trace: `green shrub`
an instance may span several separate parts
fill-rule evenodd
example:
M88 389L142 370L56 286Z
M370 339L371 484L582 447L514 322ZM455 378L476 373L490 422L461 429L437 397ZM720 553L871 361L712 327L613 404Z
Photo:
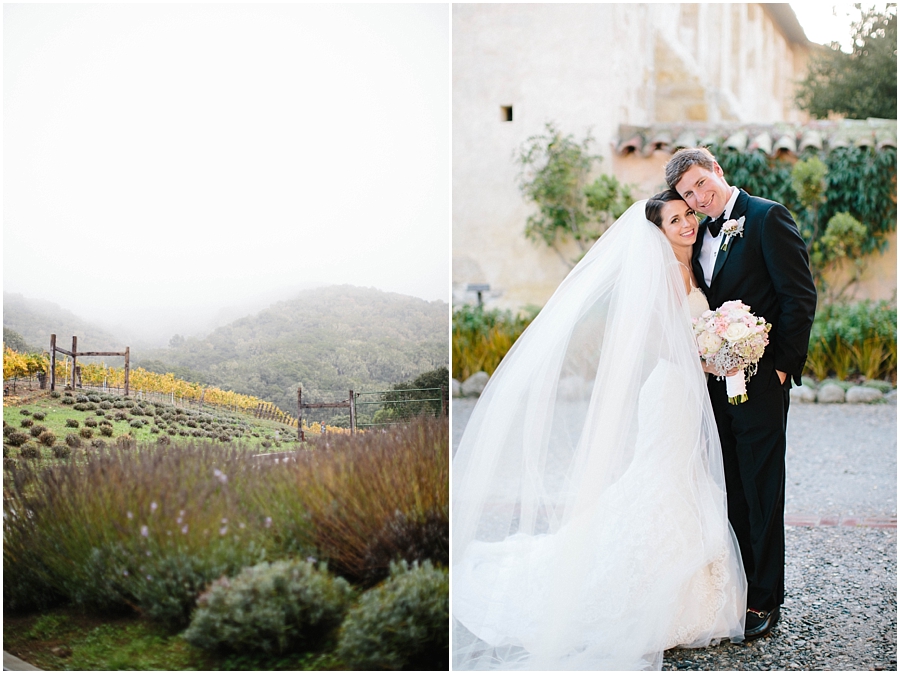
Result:
M112 426L106 425L100 425L99 430L101 435L105 437L112 437L114 430Z
M74 419L66 419L65 424L66 427L73 428L79 428L80 425L78 420Z
M390 578L382 584L364 593L357 606L350 610L341 629L337 653L343 662L353 669L402 669L435 670L447 669L449 662L449 580L447 572L427 562L420 566L415 564L411 567L404 563L392 565Z
M826 379L821 382L819 386L821 387L827 384L833 384L838 386L844 390L844 392L848 391L853 385L853 383L846 381L835 379Z
M884 394L887 394L895 388L888 382L884 381L875 379L876 380L869 380L863 383L863 386L874 388L878 390Z
M52 447L56 443L57 437L53 432L49 430L44 430L38 437L38 441L43 445L47 447Z
M89 401L94 403L98 403L98 404L102 402L102 400L101 396L94 394L87 396L88 400Z
M27 434L18 431L14 431L8 434L5 434L5 439L7 443L13 446L18 447L22 446L28 441L29 437Z
M100 409L104 410L108 410L113 408L113 404L107 401L104 401L99 404Z
M144 425L144 421L140 419L134 419L129 423L130 427L138 429L142 428Z
M93 431L91 428L85 427L80 430L80 436L85 439L91 439L93 436Z
M20 449L20 457L28 459L38 459L41 455L39 447L29 442L23 445Z
M35 438L39 437L43 432L47 430L45 426L37 424L32 426L31 425L29 432L32 437Z
M101 450L106 448L107 446L106 442L100 438L91 440L91 447L95 449ZM103 429L100 431L103 432ZM106 433L103 434L106 435Z
M190 551L169 551L141 561L140 571L132 577L129 588L146 616L173 629L182 629L186 626L202 592L217 578L226 574L237 573L242 566L259 561L263 552L252 543L242 550L226 540L220 539L201 555Z
M46 414L43 412L36 412L32 415L35 420L42 421L46 418Z
M91 418L87 418L84 423L86 427L92 428L96 428L98 425L98 421L95 419Z
M869 379L883 378L896 380L897 370L897 322L896 306L885 301L862 301L854 303L831 303L818 307L810 337L806 371L819 379L825 379L831 372L839 379L843 380L853 373L858 373Z
M76 397L76 402L79 403L85 403L89 402L88 396L84 395L79 395L77 396Z
M88 408L89 403L76 402L73 406L73 410L74 409L78 411L86 411L90 409L89 406Z
M3 457L6 458L10 456L10 451L11 453L10 447L4 443L3 448Z
M269 564L265 562L246 569L233 579L220 578L197 601L198 607L184 636L187 641L197 647L213 651L248 651L259 650L274 654L293 652L315 643L331 630L339 625L353 594L349 584L344 579L330 576L324 567L317 568L311 562L282 561Z
M70 433L66 435L65 442L69 447L73 448L77 448L81 446L81 439L78 435Z
M20 421L20 427L24 428L28 428L33 427L34 423L33 419L29 418L25 418Z
M55 399L57 399L61 397L61 395L59 391L55 391L55 390L50 392L50 396Z
M19 413L24 416L30 416L31 412L28 409L24 408L22 409L21 409Z
M453 328L452 351L453 377L461 381L478 371L483 371L491 375L513 344L536 316L538 310L534 307L528 307L522 313L515 315L510 311L497 309L486 310L481 306L464 305L454 311L452 320Z
M61 459L68 459L71 455L71 448L66 445L54 445L52 449L54 457Z
M75 403L75 399L70 396L66 395L61 399L61 403L64 405L74 405Z

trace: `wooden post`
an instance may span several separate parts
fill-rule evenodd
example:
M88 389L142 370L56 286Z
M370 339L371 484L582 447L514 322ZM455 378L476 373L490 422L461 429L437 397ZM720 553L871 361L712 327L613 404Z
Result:
M298 411L298 440L302 442L304 441L304 434L302 428L302 410L301 406L302 402L302 389L298 387L297 399Z
M355 412L355 401L354 394L353 390L349 390L349 395L350 419L350 431L352 436L355 432L356 423Z
M442 416L446 416L447 412L446 389L443 383L440 388L441 402L441 412Z
M50 388L51 392L55 390L55 376L56 354L56 335L51 333L50 340Z
M130 347L126 347L125 352L124 377L124 392L125 396L129 396L130 384Z
M72 347L71 351L72 355L72 383L71 385L73 392L76 390L77 364L77 337L73 335L72 340Z

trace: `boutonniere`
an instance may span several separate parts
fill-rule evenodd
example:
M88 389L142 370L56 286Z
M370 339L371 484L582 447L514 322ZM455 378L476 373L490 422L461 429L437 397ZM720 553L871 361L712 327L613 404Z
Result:
M745 217L741 216L738 220L733 219L727 220L722 226L722 232L725 236L724 242L721 248L722 251L727 250L727 247L732 238L736 236L743 236Z

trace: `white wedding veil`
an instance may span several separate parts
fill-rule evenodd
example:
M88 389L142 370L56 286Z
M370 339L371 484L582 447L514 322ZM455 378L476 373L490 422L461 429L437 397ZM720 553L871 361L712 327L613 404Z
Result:
M721 637L741 638L746 587L737 547L726 518L725 490L719 441L694 338L681 273L668 239L644 216L645 200L625 212L574 268L497 368L471 415L452 463L452 619L454 669L659 669L663 649L674 645L703 646ZM698 611L718 611L715 621L682 612L710 587L723 581L712 573L730 576ZM709 629L678 631L692 621Z

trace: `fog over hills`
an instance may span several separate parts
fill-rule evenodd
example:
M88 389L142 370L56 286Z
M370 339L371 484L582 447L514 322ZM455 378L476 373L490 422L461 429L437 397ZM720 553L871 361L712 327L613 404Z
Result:
M78 337L80 349L97 350L119 350L126 345L115 335L52 302L24 297L20 294L3 292L3 327L14 331L23 337L26 343L32 347L48 350L51 334L57 334L57 342L60 347L67 349L71 348L71 339L73 335Z
M132 364L159 372L172 372L181 377L271 400L288 411L296 405L296 387L302 385L306 399L346 397L346 390L380 390L449 363L449 307L447 302L426 300L370 288L345 285L303 290L290 299L220 326L200 338L174 333L167 347L148 348L132 346ZM121 349L126 343L59 306L4 293L4 327L17 331L30 345L49 345L49 333L56 332L60 345L68 349L72 333L79 336L79 347L94 350Z

